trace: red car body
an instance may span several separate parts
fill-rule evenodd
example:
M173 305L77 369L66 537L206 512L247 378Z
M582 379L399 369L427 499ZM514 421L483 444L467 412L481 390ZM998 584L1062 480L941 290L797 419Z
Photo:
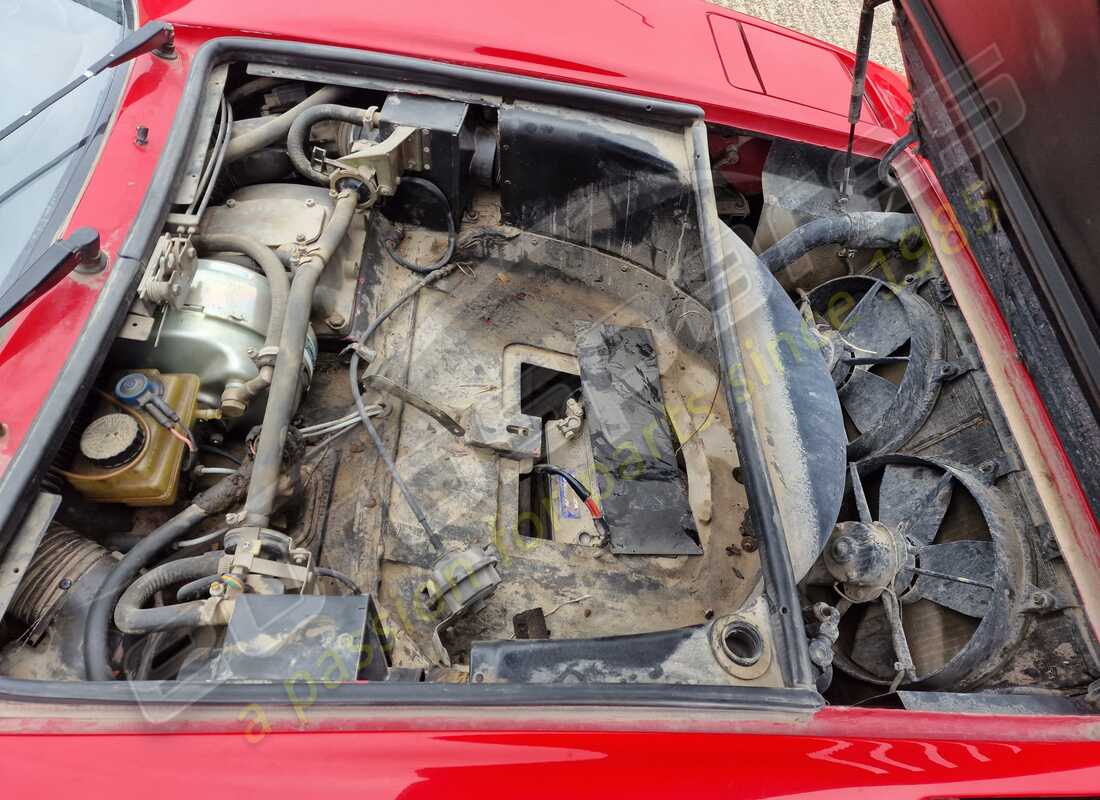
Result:
M144 790L163 798L242 792L274 798L335 794L368 797L601 796L851 797L860 792L893 798L1100 794L1100 727L1089 717L996 716L827 708L809 714L710 708L517 707L505 709L299 708L192 708L171 721L152 724L130 707L60 706L0 698L0 782L7 796L105 796ZM454 4L385 0L363 5L340 0L287 3L258 0L145 0L137 22L161 18L175 24L179 59L166 61L145 56L133 63L109 136L66 228L95 227L109 256L122 246L160 155L195 52L209 39L230 35L294 40L399 54L694 103L705 109L707 121L837 149L844 147L853 55L808 37L699 2L644 0L519 4L511 0L474 0ZM109 270L91 277L73 273L25 310L0 337L0 473L10 466L94 307ZM1068 515L1087 573L1076 573L1086 597L1100 572L1100 534L1063 450L972 257L960 246L945 269L955 290L980 311L986 346L1001 352L1000 379L1025 411L1026 428L1041 446L1046 482ZM863 121L857 128L856 152L877 156L906 131L910 101L902 78L872 64ZM940 219L944 238L960 237L932 171L921 158L907 155L901 170L923 219ZM138 126L149 128L148 144L134 141Z

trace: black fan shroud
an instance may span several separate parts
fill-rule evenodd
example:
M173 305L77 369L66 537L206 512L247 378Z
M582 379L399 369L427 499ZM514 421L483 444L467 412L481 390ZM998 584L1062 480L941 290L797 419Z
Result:
M910 548L916 570L900 569L893 587L900 604L903 627L916 667L916 680L902 683L912 688L965 690L978 687L1004 666L1027 631L1028 617L1019 611L1034 577L1031 557L1022 531L998 490L985 482L980 473L955 465L903 455L883 455L856 464L872 519L903 535ZM835 664L849 675L877 685L889 685L896 679L894 647L883 605L873 602L852 605L840 620L841 635L835 649ZM842 518L856 518L851 484Z
M843 409L856 432L849 440L848 457L853 461L900 448L924 424L938 396L940 384L935 374L943 359L944 337L941 323L932 307L910 286L899 288L881 280L864 276L848 276L828 281L811 290L804 299L815 321L831 343L826 352ZM903 369L899 382L891 381L879 373L896 372Z

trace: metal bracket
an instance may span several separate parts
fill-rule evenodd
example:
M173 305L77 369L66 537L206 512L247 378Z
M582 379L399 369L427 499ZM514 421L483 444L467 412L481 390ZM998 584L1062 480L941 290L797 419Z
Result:
M197 262L197 253L191 241L191 233L177 234L165 233L158 240L138 288L138 297L155 305L168 304L177 310L182 309L194 278Z
M1058 612L1067 608L1076 607L1075 603L1058 593L1033 586L1029 586L1024 593L1019 613L1038 615L1046 615Z
M1038 535L1039 548L1039 553L1044 560L1049 561L1059 560L1063 557L1061 549L1050 525L1044 523L1036 526L1036 531Z
M382 142L366 142L358 149L334 162L341 167L357 172L368 183L374 180L382 197L396 194L401 175L405 170L420 171L425 170L423 135L418 127L399 126Z
M962 360L954 362L943 361L933 366L932 375L932 380L944 383L954 380L970 372L981 369L981 365L973 360Z
M37 549L61 503L61 496L43 492L38 495L8 547L0 564L0 617L6 612L18 588Z
M496 568L499 558L475 546L465 549L446 553L437 560L432 568L430 577L420 590L426 608L434 614L446 614L433 633L432 642L438 662L450 667L450 659L441 639L441 633L459 617L480 608L493 593L502 581Z
M464 418L467 428L464 440L469 447L488 449L501 456L515 460L538 459L542 453L542 422L540 418L518 413L510 418L484 419L476 406L467 412Z
M388 378L375 374L367 374L362 380L363 389L372 389L386 393L398 398L411 405L434 419L449 432L456 436L461 437L466 434L465 428L455 420L453 416L438 405Z

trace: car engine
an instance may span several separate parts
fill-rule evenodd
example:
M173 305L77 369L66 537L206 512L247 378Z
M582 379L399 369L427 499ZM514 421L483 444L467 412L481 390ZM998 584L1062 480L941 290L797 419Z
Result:
M207 76L163 218L130 306L40 488L59 504L48 520L27 520L23 568L0 625L0 676L58 681L682 684L773 689L806 684L837 705L944 692L1082 697L1099 674L1096 644L966 323L905 196L877 161L857 158L850 198L838 194L838 153L743 131L528 98L433 88L407 80L259 61L223 62Z

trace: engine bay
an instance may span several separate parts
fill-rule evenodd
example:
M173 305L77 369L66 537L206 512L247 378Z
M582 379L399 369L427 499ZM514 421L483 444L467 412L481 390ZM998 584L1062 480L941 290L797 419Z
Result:
M521 98L428 88L409 81L235 60L208 74L164 220L104 365L62 439L41 489L60 504L23 552L22 577L0 624L0 676L28 679L194 682L379 681L476 684L674 684L817 689L829 703L919 702L938 693L1025 694L1081 704L1100 671L1096 643L967 324L906 197L879 162L858 158L850 191L839 190L837 153L744 131L639 118Z

